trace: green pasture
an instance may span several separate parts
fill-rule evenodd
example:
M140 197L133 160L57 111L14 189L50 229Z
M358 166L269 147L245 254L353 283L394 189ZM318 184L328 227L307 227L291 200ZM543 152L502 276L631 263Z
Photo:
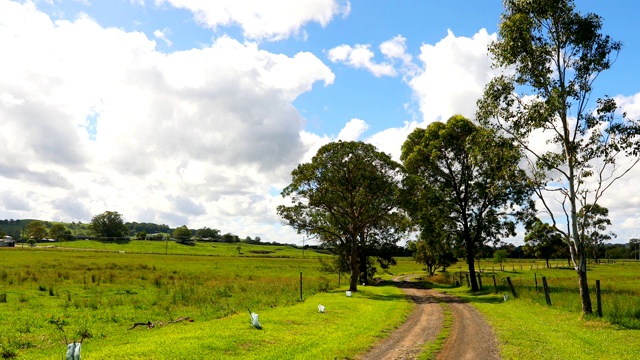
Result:
M90 335L83 343L83 359L176 359L310 359L353 358L375 344L401 323L413 307L396 287L388 286L365 286L351 297L345 297L348 275L321 274L317 257L326 255L285 247L243 245L243 252L255 249L263 253L239 254L232 244L207 243L188 246L169 243L177 251L191 251L190 255L164 254L161 243L141 241L121 245L77 240L78 249L37 247L0 250L0 358L37 359L60 359L64 353L63 338L78 339L81 334ZM478 308L493 327L500 342L502 356L507 359L633 359L640 353L640 291L640 263L590 264L589 282L601 281L604 318L581 317L575 270L566 267L566 261L554 261L550 270L540 261L512 261L503 264L504 271L489 261L480 261L483 290L472 294L464 281L460 287L450 286L467 267L462 262L428 280L436 288L463 298ZM405 274L425 273L412 259L401 258L387 273L379 272L376 276L386 279ZM435 343L426 345L422 358L433 358L445 342L451 328L451 317L447 305L442 303L446 315L442 333ZM543 275L549 283L553 305L547 307L542 289ZM254 329L250 324L249 309L259 314L264 330ZM512 280L519 296L514 298L506 284L507 276ZM166 324L150 328L133 324L149 322ZM326 314L318 313L317 304L325 304ZM170 321L186 317L194 320L174 323ZM63 332L56 329L54 322L64 325ZM493 275L496 279L498 291L494 294ZM502 294L510 294L510 300L503 302ZM302 301L300 297L300 272L302 276Z
M460 287L450 286L452 279L459 279L459 271L466 271L464 264L458 264L445 273L438 274L429 280L439 290L458 296L469 302L481 311L493 328L499 341L503 358L512 359L636 359L640 351L640 263L632 261L619 261L615 263L589 264L588 275L594 312L596 308L595 281L600 279L602 294L603 317L592 316L582 317L577 276L573 268L569 268L566 261L553 261L549 270L542 261L511 261L503 264L505 271L500 271L497 264L494 272L492 262L481 262L483 291L470 293L464 276ZM552 306L547 306L542 285L543 275L548 282ZM514 298L506 282L507 276L511 279L518 297ZM496 275L497 295L492 281ZM507 302L503 301L503 294L510 296ZM536 279L539 284L536 291Z
M577 314L581 314L581 303L578 288L578 279L575 270L569 267L566 260L550 262L551 268L546 268L544 262L538 261L511 261L503 266L505 271L493 270L487 266L481 274L483 284L486 289L494 290L493 283L493 276L495 274L500 293L509 293L506 278L510 278L519 297L524 300L540 305L546 305L542 281L542 277L546 278L549 288L552 307ZM632 261L618 261L610 263L590 264L588 268L588 279L590 286L590 291L594 312L596 311L596 280L600 280L603 318L613 324L633 329L640 329L640 262ZM465 278L462 283L467 283Z
M350 299L345 296L347 278L343 275L320 273L317 256L291 257L210 256L147 254L136 253L126 246L117 251L73 251L50 248L1 249L0 254L0 358L16 355L21 359L60 358L64 351L62 338L75 339L83 333L92 336L83 342L83 359L124 358L128 359L173 358L209 359L214 358L316 358L351 357L369 347L401 322L411 308L398 289L391 287L364 287ZM181 322L151 329L141 326L128 330L137 322L166 322L188 316L194 322ZM259 331L251 327L247 308L259 314L265 330ZM401 260L395 272L415 272L418 267L413 261ZM64 321L64 333L57 331L51 321ZM320 302L327 307L327 314L317 314L317 306ZM302 273L302 302L300 298L300 273Z
M36 248L56 249L61 251L68 250L94 250L118 252L153 254L186 255L220 256L227 257L282 257L301 258L323 256L328 256L326 251L317 251L310 249L305 250L287 245L263 245L239 243L197 242L193 245L186 245L170 241L131 240L125 243L104 242L89 240L80 240L76 241L49 243L40 243Z

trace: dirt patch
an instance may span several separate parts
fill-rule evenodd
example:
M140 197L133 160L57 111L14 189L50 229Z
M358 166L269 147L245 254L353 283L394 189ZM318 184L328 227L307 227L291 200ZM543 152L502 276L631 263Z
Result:
M434 341L442 328L443 314L439 301L449 304L453 318L453 323L450 334L441 352L437 355L437 359L473 359L488 360L499 359L499 354L493 332L482 316L471 306L454 297L446 295L430 289L421 288L418 283L407 281L409 279L394 279L408 297L414 301L416 307L405 323L404 323L380 343L357 359L366 360L379 360L414 359L418 357L425 343Z

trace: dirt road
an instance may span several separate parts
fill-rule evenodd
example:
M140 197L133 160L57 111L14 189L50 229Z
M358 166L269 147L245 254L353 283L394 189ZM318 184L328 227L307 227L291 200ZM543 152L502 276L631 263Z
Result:
M416 303L416 307L405 323L393 332L383 341L367 353L358 358L362 360L381 360L416 359L425 343L434 341L442 327L443 316L442 307L438 302L443 302L449 305L453 316L453 323L450 334L441 352L437 354L437 359L447 360L451 359L460 360L468 359L479 360L490 360L499 359L499 354L493 332L482 316L470 305L464 303L458 299L429 289L421 288L418 283L406 281L406 279L396 279L399 287Z

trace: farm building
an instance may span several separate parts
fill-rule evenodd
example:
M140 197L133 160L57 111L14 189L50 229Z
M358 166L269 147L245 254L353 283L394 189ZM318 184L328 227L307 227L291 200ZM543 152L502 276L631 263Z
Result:
M15 247L15 242L11 236L6 236L2 239L0 239L0 247Z

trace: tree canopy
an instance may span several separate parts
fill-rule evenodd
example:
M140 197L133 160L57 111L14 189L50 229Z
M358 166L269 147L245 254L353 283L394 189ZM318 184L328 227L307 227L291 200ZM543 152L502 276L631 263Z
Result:
M197 230L196 233L196 237L199 239L209 239L215 241L216 241L221 238L220 230L216 229L212 229L207 227L203 227L203 228Z
M46 226L41 221L35 220L37 221L31 221L26 227L26 237L35 239L37 241L41 240L46 238L48 232Z
M70 235L70 231L67 230L64 225L58 223L52 225L48 232L50 237L59 241L67 239Z
M599 252L606 240L608 241L617 236L614 232L606 232L607 226L611 226L612 222L608 217L609 213L608 209L597 204L587 204L581 208L578 214L580 236L585 244L587 255L597 261L599 257Z
M549 260L560 253L565 249L565 243L563 240L563 235L555 229L555 227L543 222L536 218L534 221L527 225L527 231L524 239L525 243L525 252L535 256L546 261L547 268L549 268Z
M611 185L637 163L638 146L636 141L640 128L637 122L618 115L615 101L606 97L597 100L594 104L591 100L594 82L603 71L609 69L623 44L601 33L603 19L594 13L580 14L571 0L506 0L499 28L499 38L489 47L495 67L512 69L490 81L479 104L478 118L502 130L527 151L532 178L538 184L537 193L539 204L551 219L551 224L567 238L573 264L578 275L583 313L591 313L592 309L587 280L585 243L579 234L578 215L580 207L597 202ZM548 141L543 151L529 141L533 137Z
M191 240L192 234L191 230L185 225L182 226L177 228L176 228L173 233L173 237L175 238L176 242L186 244L191 244L192 242Z
M94 236L104 238L122 238L126 236L129 230L124 224L122 217L122 215L114 211L105 211L104 213L94 216L89 225L89 229Z
M462 116L454 115L446 123L438 122L431 123L426 129L419 128L410 134L403 145L401 158L409 175L405 180L405 188L409 193L406 206L411 217L422 229L433 229L444 233L435 236L443 237L456 242L464 248L472 284L472 290L478 290L475 274L474 259L478 251L489 241L498 242L501 237L514 235L516 218L526 206L530 193L525 174L518 166L521 156L517 148L507 139L488 129L476 125Z
M357 291L358 279L362 270L361 265L369 255L372 247L382 248L384 244L397 242L407 229L408 224L404 215L399 209L399 183L402 173L401 165L392 160L389 155L380 152L372 145L361 142L346 142L338 141L326 145L319 149L311 162L302 164L292 171L292 182L282 192L282 196L291 198L292 206L280 205L277 209L279 215L287 225L291 226L301 233L317 237L320 241L333 246L349 265L351 274L350 281L350 291Z

